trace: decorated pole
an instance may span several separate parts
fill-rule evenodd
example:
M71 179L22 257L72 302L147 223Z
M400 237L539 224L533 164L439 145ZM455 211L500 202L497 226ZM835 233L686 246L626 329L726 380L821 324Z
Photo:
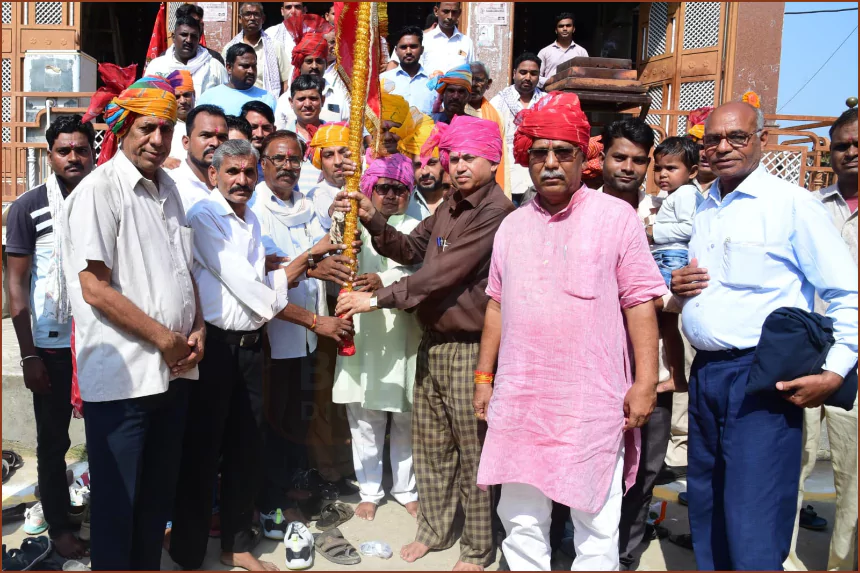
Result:
M360 192L360 181L362 169L362 149L363 129L365 121L365 108L368 97L368 86L371 72L373 52L371 43L373 35L372 25L375 3L360 2L356 3L341 3L336 44L338 67L350 88L349 149L351 157L356 164L356 172L346 179L345 189L348 193ZM343 242L348 246L343 254L353 261L352 269L355 274L358 270L356 254L352 245L358 225L358 201L352 198L350 211L346 214L343 231ZM343 356L352 356L357 352L352 338L342 342L338 353ZM344 42L343 27L353 20L355 24L354 33L354 43ZM348 292L353 290L353 283L351 279L342 290ZM347 14L354 11L358 14Z

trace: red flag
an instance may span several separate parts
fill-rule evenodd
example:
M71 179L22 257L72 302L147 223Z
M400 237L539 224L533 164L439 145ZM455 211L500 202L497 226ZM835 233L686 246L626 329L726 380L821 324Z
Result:
M334 8L335 12L336 44L338 52L338 63L337 72L351 94L355 91L351 81L355 64L354 48L358 26L358 2L334 2ZM368 85L366 89L366 109L367 119L374 127L374 131L378 130L381 107L381 100L379 76L383 57L380 37L387 33L387 16L383 16L384 22L380 22L379 13L375 19L376 26L371 26L373 34L372 38L368 64L370 69ZM380 13L385 14L384 3L379 3Z
M146 66L154 59L163 53L167 48L167 27L166 6L166 2L161 2L153 30L150 43L147 51L146 62Z
M206 47L205 33L203 33L200 38L199 45L205 47Z

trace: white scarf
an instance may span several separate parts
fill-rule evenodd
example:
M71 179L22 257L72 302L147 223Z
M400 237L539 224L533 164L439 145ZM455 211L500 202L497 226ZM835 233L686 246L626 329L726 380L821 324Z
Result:
M306 231L314 214L313 205L311 201L304 195L294 192L292 200L293 206L285 206L274 200L275 196L265 183L257 186L255 193L258 193L257 203L272 213L272 215L286 227L291 228L291 227L304 226ZM295 203L298 198L298 204Z
M208 65L212 57L206 48L198 46L197 54L184 65L175 57L175 47L171 45L168 49L165 55L169 58L171 71L187 69L193 76L199 72L204 66Z
M499 95L507 107L511 115L515 117L524 107L520 101L520 94L516 90L515 85L510 85L502 90ZM538 101L547 93L536 87L528 107L532 106Z
M65 229L64 198L56 175L52 173L46 181L47 193L53 228L53 251L49 268L47 273L46 284L45 313L47 317L62 324L67 323L71 315L71 309L67 291L63 267L62 246L66 240Z

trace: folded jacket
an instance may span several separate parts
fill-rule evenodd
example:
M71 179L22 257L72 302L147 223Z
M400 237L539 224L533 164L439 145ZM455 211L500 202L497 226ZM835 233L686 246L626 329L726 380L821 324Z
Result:
M782 307L772 312L765 320L746 387L746 393L777 392L776 383L782 381L790 381L806 376L821 373L828 353L835 342L832 319L794 307ZM857 365L845 377L840 388L825 401L826 405L839 407L850 411L853 407L858 389Z

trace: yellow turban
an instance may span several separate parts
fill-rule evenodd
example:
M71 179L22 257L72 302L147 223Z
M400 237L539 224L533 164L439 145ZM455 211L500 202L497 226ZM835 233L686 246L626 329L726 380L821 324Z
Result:
M313 150L312 163L317 169L321 169L321 149L331 147L348 147L350 130L348 124L340 123L323 124L315 133L309 145Z
M409 104L406 99L399 95L390 92L394 87L393 82L381 80L381 107L380 120L393 122L402 125L390 129L391 133L397 136L402 140L410 136L414 130L414 124Z
M412 118L414 125L414 131L407 137L401 139L398 143L398 149L405 155L411 158L419 157L421 149L433 130L435 123L432 118L424 114L413 108ZM438 148L434 148L432 156L438 159Z
M691 136L699 140L703 139L704 135L704 124L699 124L689 128L688 132Z

